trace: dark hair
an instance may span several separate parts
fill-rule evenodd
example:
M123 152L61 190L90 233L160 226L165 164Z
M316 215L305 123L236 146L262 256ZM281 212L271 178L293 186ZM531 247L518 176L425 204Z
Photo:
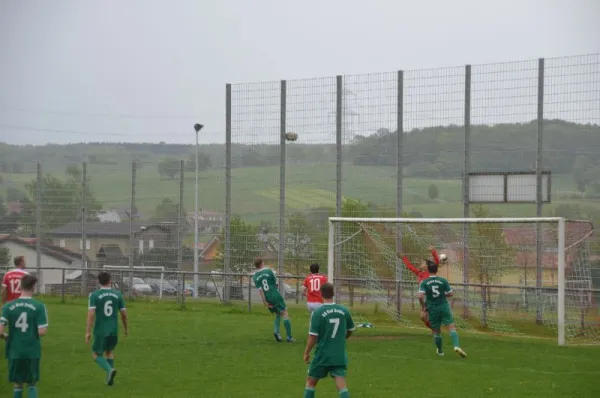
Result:
M105 286L109 285L111 281L111 277L110 273L103 271L98 274L98 281L101 286Z
M263 261L262 258L257 258L254 260L254 264L255 268L258 268L262 266L263 265Z
M319 273L319 265L318 263L314 263L310 265L310 271L312 274L316 274Z
M438 266L435 262L428 259L424 261L426 261L428 272L432 274L436 274L438 271Z
M35 285L38 281L36 277L28 274L29 275L24 275L21 280L21 289L24 291L32 292L34 289Z
M332 299L334 296L334 288L333 284L329 283L326 283L322 285L320 290L322 295L323 299Z
M23 265L24 261L24 256L18 256L16 257L15 257L13 261L14 261L14 265L17 267Z

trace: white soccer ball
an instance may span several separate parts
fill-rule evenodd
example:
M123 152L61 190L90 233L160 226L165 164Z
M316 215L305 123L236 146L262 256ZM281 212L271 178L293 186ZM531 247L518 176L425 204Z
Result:
M439 255L440 262L444 262L447 261L447 257L446 254L443 253Z

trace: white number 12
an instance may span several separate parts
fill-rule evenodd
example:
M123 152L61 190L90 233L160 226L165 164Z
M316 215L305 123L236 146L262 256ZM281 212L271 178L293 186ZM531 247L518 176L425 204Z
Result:
M330 323L334 325L332 333L331 338L335 338L339 328L340 320L339 318L333 318L329 320Z

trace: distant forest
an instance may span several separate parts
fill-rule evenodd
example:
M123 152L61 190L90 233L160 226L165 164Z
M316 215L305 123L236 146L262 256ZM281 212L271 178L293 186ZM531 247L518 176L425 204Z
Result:
M63 145L19 146L0 144L0 173L23 173L35 171L35 163L42 162L46 171L64 171L66 164L85 162L92 164L124 164L133 161L158 165L159 162L178 160L194 161L192 145L162 143L87 143ZM579 124L556 120L547 120L544 124L544 141L543 168L559 174L572 174L581 191L592 190L600 193L600 125ZM534 169L536 161L537 125L536 121L523 124L500 124L492 126L472 126L470 144L472 153L471 166L473 171L513 171ZM412 130L404 134L404 163L406 176L434 178L455 178L461 176L464 162L464 126L444 126ZM377 133L368 136L356 134L343 145L343 159L345 163L368 166L396 166L396 132L381 128ZM243 145L234 143L232 147L232 167L247 167L274 166L279 164L279 145ZM302 144L302 134L297 142L286 145L288 165L336 162L335 144ZM225 167L225 144L201 145L201 169Z

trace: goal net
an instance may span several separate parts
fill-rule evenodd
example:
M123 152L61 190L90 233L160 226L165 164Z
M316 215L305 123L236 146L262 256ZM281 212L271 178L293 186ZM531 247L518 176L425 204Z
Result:
M417 276L406 266L407 262L419 269L426 259L434 260L431 248L448 260L440 265L438 274L448 279L455 293L450 302L457 327L474 331L554 337L562 344L600 344L600 313L596 299L600 290L593 288L592 263L596 260L590 253L590 239L593 234L593 225L587 221L570 221L560 218L467 218L463 219L357 218L334 217L329 219L328 278L335 284L337 300L349 306L361 324L375 324L373 312L383 312L405 326L424 327L419 318L418 287Z

